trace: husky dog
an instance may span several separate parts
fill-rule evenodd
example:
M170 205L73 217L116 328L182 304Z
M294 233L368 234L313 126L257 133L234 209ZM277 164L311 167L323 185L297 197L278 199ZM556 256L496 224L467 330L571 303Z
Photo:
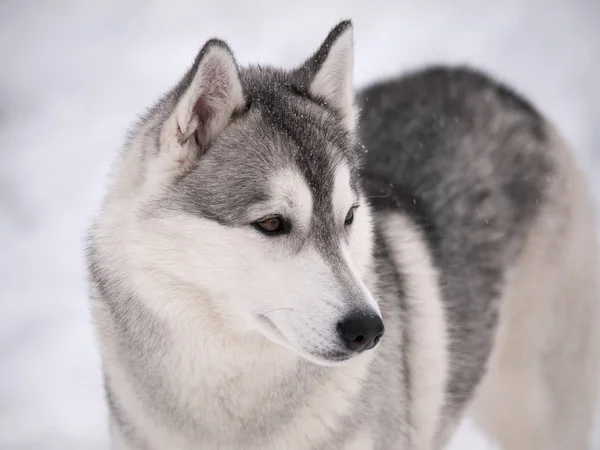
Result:
M259 66L239 67L225 42L208 40L183 79L136 124L117 162L103 208L90 231L88 256L94 320L99 339L111 416L113 449L135 450L287 450L426 450L443 448L467 413L504 449L586 449L594 410L599 369L600 329L594 211L586 185L568 150L550 124L524 99L482 74L466 68L432 68L373 85L354 96L352 26L348 20L336 26L313 56L293 71Z

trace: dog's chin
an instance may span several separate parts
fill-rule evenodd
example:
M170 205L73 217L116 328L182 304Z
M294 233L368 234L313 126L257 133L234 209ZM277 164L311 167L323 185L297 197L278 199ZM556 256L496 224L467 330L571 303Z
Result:
M259 318L259 330L267 339L295 353L304 359L312 363L322 366L331 367L340 365L358 355L354 352L342 351L330 351L326 352L310 351L292 344L279 329L274 322L263 316Z
M322 354L312 353L304 351L300 351L296 350L298 354L308 361L318 365L328 367L332 367L341 365L350 360L356 355L355 353L343 352L330 353Z

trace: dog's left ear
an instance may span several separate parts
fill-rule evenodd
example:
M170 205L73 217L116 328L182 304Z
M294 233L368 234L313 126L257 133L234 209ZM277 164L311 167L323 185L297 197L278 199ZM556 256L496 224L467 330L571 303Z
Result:
M353 86L353 27L350 19L340 23L332 29L316 53L306 61L300 70L304 77L308 77L308 93L313 96L322 100L341 117L345 127L349 130L353 130L355 125L354 93Z

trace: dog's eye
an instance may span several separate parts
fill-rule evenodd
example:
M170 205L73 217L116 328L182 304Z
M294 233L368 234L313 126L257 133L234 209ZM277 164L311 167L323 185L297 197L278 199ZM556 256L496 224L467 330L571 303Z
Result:
M277 216L272 216L254 223L254 224L258 230L268 235L273 235L278 234L285 231L284 221L281 217Z
M356 206L352 206L354 207L351 207L347 214L345 218L345 225L349 225L353 223L354 217L354 211L356 208Z

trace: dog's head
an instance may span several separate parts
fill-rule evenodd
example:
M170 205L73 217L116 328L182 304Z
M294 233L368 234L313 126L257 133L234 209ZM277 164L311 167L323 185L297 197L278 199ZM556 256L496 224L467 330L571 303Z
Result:
M139 157L123 156L131 182L120 179L120 196L135 195L140 245L147 249L134 252L153 272L167 274L182 283L197 287L211 299L211 308L240 327L253 330L311 360L324 364L345 360L376 345L384 331L378 307L365 284L372 251L370 213L358 179L361 148L356 138L352 80L353 55L351 22L343 22L333 29L317 52L296 70L288 71L259 67L239 68L228 46L218 39L207 42L180 83L151 110L133 134L130 144Z

